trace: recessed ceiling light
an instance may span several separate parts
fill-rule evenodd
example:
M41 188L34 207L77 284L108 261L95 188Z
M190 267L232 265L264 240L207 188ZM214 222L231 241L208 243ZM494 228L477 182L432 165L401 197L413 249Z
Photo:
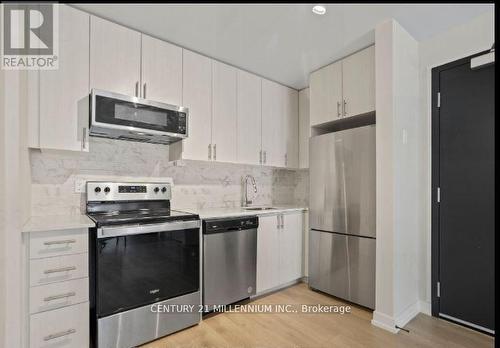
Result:
M312 12L318 15L324 15L326 13L326 9L325 7L320 5L317 5L312 8Z

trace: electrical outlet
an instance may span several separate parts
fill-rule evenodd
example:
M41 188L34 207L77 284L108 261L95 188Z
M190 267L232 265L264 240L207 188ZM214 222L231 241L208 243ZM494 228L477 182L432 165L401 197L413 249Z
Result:
M85 193L86 191L86 180L81 179L77 179L76 181L75 179L75 193Z

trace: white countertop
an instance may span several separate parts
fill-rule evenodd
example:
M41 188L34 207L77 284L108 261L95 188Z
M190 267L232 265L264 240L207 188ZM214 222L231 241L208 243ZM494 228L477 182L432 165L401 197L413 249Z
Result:
M190 209L177 209L179 210L197 214L199 215L201 219L218 218L230 217L243 216L251 216L255 215L259 216L268 215L275 215L279 213L283 213L297 211L304 211L309 209L307 207L290 205L275 205L271 206L276 209L266 210L248 210L244 208L240 207L228 208L212 208Z
M85 228L94 227L95 223L89 218L85 215L81 214L75 214L71 215L56 215L36 216L32 216L23 227L22 233L26 233L44 231L50 231L68 229Z

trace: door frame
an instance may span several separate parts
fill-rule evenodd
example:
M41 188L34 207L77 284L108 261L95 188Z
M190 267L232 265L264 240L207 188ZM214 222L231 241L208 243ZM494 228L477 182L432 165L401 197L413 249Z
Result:
M431 288L431 314L435 317L439 317L440 307L439 297L437 295L437 284L439 280L439 204L437 200L437 189L440 185L439 178L440 171L439 169L440 159L439 155L440 133L439 124L440 110L438 106L438 92L440 91L439 76L441 72L470 62L472 58L491 52L490 49L432 68L431 73L431 196Z

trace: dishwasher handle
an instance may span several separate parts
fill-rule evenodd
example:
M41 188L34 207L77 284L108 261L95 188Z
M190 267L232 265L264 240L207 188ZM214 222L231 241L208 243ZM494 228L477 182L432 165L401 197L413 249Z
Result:
M254 216L248 217L211 219L203 220L203 234L227 233L240 231L245 230L256 229L258 226L258 217Z

